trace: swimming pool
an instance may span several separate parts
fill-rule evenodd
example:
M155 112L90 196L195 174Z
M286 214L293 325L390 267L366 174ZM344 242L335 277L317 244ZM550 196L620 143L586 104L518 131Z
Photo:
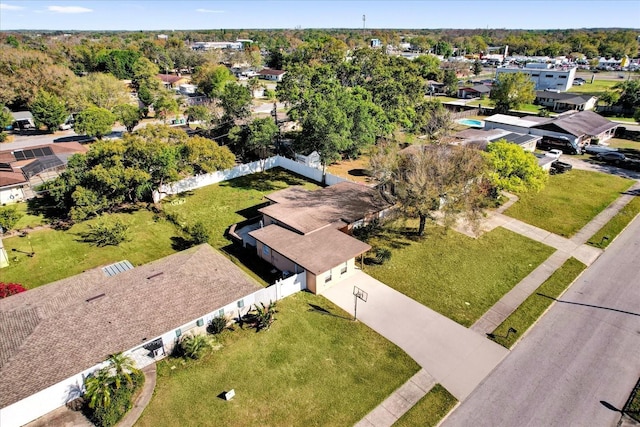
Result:
M465 119L460 119L456 120L457 123L468 126L472 127L476 127L483 128L484 126L484 122L479 120L470 119L464 118Z

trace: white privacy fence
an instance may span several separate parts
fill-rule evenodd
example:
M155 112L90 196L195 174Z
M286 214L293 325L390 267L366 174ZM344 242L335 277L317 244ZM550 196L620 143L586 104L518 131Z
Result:
M163 185L153 194L154 202L158 202L168 195L177 194L206 186L278 167L283 168L317 182L322 182L323 172L320 170L281 156L274 156L269 158L236 166L230 169L189 177L179 181ZM340 177L327 173L325 176L325 183L330 186L346 180L345 178Z

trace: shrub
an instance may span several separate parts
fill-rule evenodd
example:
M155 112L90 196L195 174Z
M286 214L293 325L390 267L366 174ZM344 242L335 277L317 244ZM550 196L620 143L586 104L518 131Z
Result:
M133 406L132 398L135 392L141 387L144 382L144 374L138 371L131 373L132 380L132 384L125 383L121 388L116 388L114 383L111 384L111 396L109 404L105 405L100 403L91 408L87 404L84 408L84 412L91 422L99 427L110 427L116 425Z
M266 307L264 303L260 303L260 306L256 304L254 310L243 316L242 321L249 324L252 327L258 332L264 329L268 330L271 325L275 320L276 308L276 302L270 302Z
M0 210L0 226L4 232L11 230L24 214L22 212L18 212L16 206L10 206L12 207L7 207Z
M195 334L193 335L189 334L183 336L179 343L180 354L193 359L199 359L204 354L206 350L213 348L213 342L212 338L205 335L199 334Z
M210 322L207 328L207 331L212 334L218 334L222 332L227 326L227 319L224 317L214 317Z
M194 224L194 225L186 227L185 231L188 235L193 245L204 244L202 243L207 243L210 237L210 232L207 228L203 222L199 221Z
M94 244L99 247L110 246L108 245L116 246L128 240L129 226L118 218L112 220L102 217L94 224L89 224L89 231L83 235L84 240Z
M8 297L12 295L26 291L26 288L19 284L15 283L6 283L0 282L0 299Z
M392 255L392 251L386 248L376 248L375 251L375 259L377 263L381 265L390 260Z

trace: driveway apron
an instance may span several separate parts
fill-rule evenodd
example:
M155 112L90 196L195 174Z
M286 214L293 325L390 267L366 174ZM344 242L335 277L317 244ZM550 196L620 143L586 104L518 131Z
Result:
M354 276L339 283L325 291L322 295L346 311L353 315L355 298L353 294L354 285L367 292L369 297L366 302L358 300L357 313L358 321L362 322L401 348L460 401L463 401L508 353L506 349L474 331L470 330L417 302L359 270Z

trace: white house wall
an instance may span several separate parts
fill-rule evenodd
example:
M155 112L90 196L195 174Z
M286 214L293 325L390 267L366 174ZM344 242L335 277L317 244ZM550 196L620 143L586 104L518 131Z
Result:
M28 423L64 405L70 400L80 395L83 389L84 378L94 371L103 367L106 364L103 362L80 373L47 388L4 408L0 409L0 427L18 427Z
M0 205L16 203L24 200L24 195L21 187L14 187L10 188L0 189Z

